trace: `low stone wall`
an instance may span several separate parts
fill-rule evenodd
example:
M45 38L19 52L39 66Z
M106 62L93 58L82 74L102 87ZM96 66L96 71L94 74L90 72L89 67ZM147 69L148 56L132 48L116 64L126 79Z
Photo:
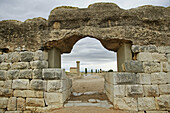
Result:
M157 47L153 45L143 46L133 45L132 47L132 51L134 55L133 60L126 61L122 66L122 67L125 72L116 72L110 73L105 76L105 91L109 99L113 104L115 109L130 110L137 111L141 113L157 113L161 111L163 111L160 113L167 113L170 109L170 46L158 47Z
M43 51L39 50L35 52L32 52L27 51L21 52L1 53L0 58L0 113L20 113L25 112L23 113L40 112L50 112L50 111L59 107L62 107L65 100L70 96L71 92L71 80L66 77L65 74L64 70L60 69L55 69L48 68L48 53L47 53Z

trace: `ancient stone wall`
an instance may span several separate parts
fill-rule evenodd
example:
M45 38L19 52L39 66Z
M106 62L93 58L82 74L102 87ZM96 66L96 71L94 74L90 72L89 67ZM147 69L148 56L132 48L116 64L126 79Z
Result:
M105 91L109 99L113 104L115 109L129 110L136 111L143 113L156 113L163 111L165 111L160 113L167 113L170 109L170 46L160 46L158 47L154 45L141 46L137 45L133 45L131 49L134 55L134 56L133 60L126 61L122 66L122 67L125 72L117 72L111 73L105 76Z
M19 51L7 53L1 53L0 58L0 113L15 113L20 113L25 112L23 113L40 112L51 112L49 111L55 109L58 107L62 107L65 100L70 96L71 92L71 80L66 77L65 74L64 70L55 68L48 68L48 53L44 51L39 50L35 52L25 51Z

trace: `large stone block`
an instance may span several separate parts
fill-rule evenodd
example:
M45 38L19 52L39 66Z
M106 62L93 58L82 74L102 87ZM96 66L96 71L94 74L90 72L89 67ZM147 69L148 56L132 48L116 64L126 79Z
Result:
M62 81L60 80L48 80L47 85L47 92L61 92L58 90L63 90L61 89L62 87Z
M150 78L151 74L143 73L138 73L137 75L139 78L139 84L151 84L151 79Z
M146 85L142 86L144 87L144 95L147 97L154 97L159 96L159 92L158 85Z
M144 71L143 68L143 63L140 61L128 60L130 61L126 61L123 65L124 69L124 71L129 72L143 72Z
M167 61L167 59L165 55L166 54L153 53L152 52L152 57L154 62L160 62Z
M40 98L26 98L26 106L40 107L44 107L45 106L44 99Z
M39 69L48 68L48 62L46 61L42 61L38 60L36 61L32 61L30 62L32 70L33 69Z
M34 69L33 72L33 79L42 79L42 70L40 69Z
M22 111L7 111L4 113L22 113Z
M7 75L7 79L17 79L19 76L19 70L8 70Z
M33 52L31 52L25 51L27 52L23 52L19 53L21 54L21 61L24 62L29 62L33 60Z
M114 97L125 97L126 91L125 93L126 89L125 91L125 85L114 85L114 90L113 88L114 92L114 95L113 93Z
M2 97L0 97L0 108L7 108L8 100L8 98Z
M160 94L170 94L170 84L161 84L163 85L159 85Z
M144 71L145 73L149 73L160 72L161 70L161 68L160 63L150 62L144 62L143 65Z
M8 54L8 57L7 62L19 62L21 58L21 57L19 52L12 52Z
M0 80L5 80L6 78L6 71L2 70L0 70Z
M12 87L12 89L29 89L29 80L27 79L15 79L17 80L13 80Z
M142 85L126 85L126 96L131 97L143 97L144 95L143 89Z
M26 106L26 102L24 98L17 98L17 110L20 111L24 111Z
M39 50L35 52L34 55L34 60L48 60L48 53L40 50Z
M11 63L7 63L3 62L4 63L0 63L0 70L6 70L10 69L11 65Z
M166 84L168 81L168 77L167 73L161 72L159 73L152 73L151 76L151 83L154 84Z
M45 91L44 95L45 97L45 101L46 105L54 105L60 103L64 103L65 100L63 98L63 94L61 93L46 93Z
M43 98L44 94L43 91L39 91L29 90L15 90L14 92L14 96L17 97L23 97L36 98Z
M16 62L11 65L11 69L28 69L30 67L28 62Z
M107 82L106 81L104 87L107 92L112 95L114 95L114 85Z
M14 90L14 96L17 97L26 97L25 90Z
M170 95L160 95L160 97L156 97L156 101L158 106L160 110L170 110Z
M115 83L114 82L114 76L116 76L116 73L110 72L108 73L104 76L105 81L111 84Z
M161 68L162 70L160 71L166 72L170 72L170 63L166 62L161 62Z
M10 111L15 111L16 109L17 104L16 97L11 97L8 99L8 103L7 110Z
M6 88L11 89L12 87L12 80L6 80L4 84L4 88Z
M168 111L146 111L146 113L168 113Z
M5 113L5 109L0 109L0 113Z
M143 98L138 98L138 109L141 110L145 111L148 110L156 110L156 105L154 97L141 97Z
M56 80L61 79L63 74L63 70L61 69L56 69L58 68L54 69L56 68L50 69L51 68L47 69L43 69L43 78L46 80Z
M45 90L46 89L45 86L46 88L46 83L42 80L38 80L35 79L31 80L30 84L30 88L36 90Z
M170 46L159 46L158 48L158 52L161 53L170 53Z
M0 87L4 87L5 81L0 81Z
M137 100L135 98L129 97L122 97L120 98L114 98L114 108L117 109L126 110L137 111Z
M168 60L169 63L170 61L170 54L167 54L166 57Z
M27 69L25 70L20 70L20 73L19 78L22 79L31 79L33 74L33 73L32 69Z
M6 97L10 96L8 97L12 96L13 92L13 90L11 89L4 88L0 88L0 96Z
M137 54L137 60L142 61L153 61L152 54L149 52L141 52Z
M132 51L133 53L146 52L157 52L158 51L156 46L154 45L147 45L143 46L137 45L132 45L131 49L132 47Z

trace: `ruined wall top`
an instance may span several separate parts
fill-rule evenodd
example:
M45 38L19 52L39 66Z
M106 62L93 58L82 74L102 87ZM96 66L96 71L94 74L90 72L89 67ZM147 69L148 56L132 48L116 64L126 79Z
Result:
M133 44L142 45L154 44L160 46L165 46L170 45L170 7L150 6L144 6L132 9L126 10L119 8L116 4L110 3L97 3L91 5L87 8L67 7L69 6L58 7L52 10L49 16L48 20L38 17L40 18L29 19L23 22L18 21L14 20L10 20L0 21L0 49L9 49L10 51L19 50L29 50L34 51L40 49L47 49L52 47L56 47L60 49L62 53L70 52L73 46L79 39L89 36L100 40L104 47L110 50L118 51L117 50L121 44L121 43L128 42Z

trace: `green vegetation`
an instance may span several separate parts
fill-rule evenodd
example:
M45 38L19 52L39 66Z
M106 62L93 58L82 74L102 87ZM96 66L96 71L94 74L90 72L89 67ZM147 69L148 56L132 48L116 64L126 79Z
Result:
M87 74L87 68L85 68L85 74Z

